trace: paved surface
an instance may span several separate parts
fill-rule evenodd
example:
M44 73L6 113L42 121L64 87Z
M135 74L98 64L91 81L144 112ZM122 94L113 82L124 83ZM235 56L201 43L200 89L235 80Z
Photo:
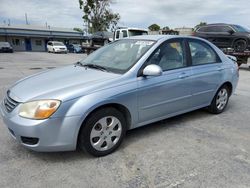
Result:
M250 188L250 85L250 69L246 66L240 69L240 82L236 93L232 96L227 109L222 115L212 115L203 110L193 112L133 130L129 131L120 149L111 155L100 158L94 158L80 151L56 153L39 153L28 150L16 143L10 136L1 119L0 120L0 187L71 187L99 187L120 188L155 187L159 188L174 187L194 188L198 187L207 188ZM3 93L10 84L23 77L39 71L72 63L86 56L82 54L63 54L29 53L23 52L11 54L0 54L0 93L2 99Z

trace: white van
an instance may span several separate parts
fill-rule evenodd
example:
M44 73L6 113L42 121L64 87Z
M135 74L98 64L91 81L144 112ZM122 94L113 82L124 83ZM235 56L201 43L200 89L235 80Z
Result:
M67 48L64 44L63 42L55 41L48 41L47 46L47 50L50 54L50 52L57 53L67 53Z

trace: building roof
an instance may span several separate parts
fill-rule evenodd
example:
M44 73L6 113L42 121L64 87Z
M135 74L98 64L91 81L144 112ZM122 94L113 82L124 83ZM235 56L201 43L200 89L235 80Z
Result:
M50 30L54 31L67 32L72 32L79 33L79 32L74 30L70 28L64 28L49 26L45 27L47 26L33 25L10 25L4 24L6 25L0 25L0 28L13 29L20 29L31 30L48 31L52 31Z
M46 37L50 38L55 37L61 38L59 37L68 38L82 38L83 34L84 33L79 32L69 28L63 28L53 27L47 26L49 27L44 26L28 25L0 25L0 35L11 36L23 36L28 37L32 36L41 37Z

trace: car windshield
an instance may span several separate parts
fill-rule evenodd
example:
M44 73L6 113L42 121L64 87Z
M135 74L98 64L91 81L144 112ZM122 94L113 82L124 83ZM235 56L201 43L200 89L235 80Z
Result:
M116 73L122 74L126 72L139 60L142 55L148 51L150 47L154 44L155 41L149 40L124 39L109 44L99 49L88 56L87 58L80 62L82 66L87 65L94 65L105 68L105 70Z
M148 32L147 31L137 30L128 30L130 38L131 36L144 35L148 35Z
M234 25L233 27L235 28L237 32L250 32L250 30L246 28L239 25Z
M10 47L10 44L7 42L0 42L0 46L3 47Z
M56 46L64 46L64 44L60 42L54 42L53 45Z

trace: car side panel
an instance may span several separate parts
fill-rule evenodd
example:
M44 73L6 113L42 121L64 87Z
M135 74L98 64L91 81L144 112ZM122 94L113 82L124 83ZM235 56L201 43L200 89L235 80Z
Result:
M213 98L216 91L218 87L223 81L223 72L224 68L222 63L212 63L214 64L210 64L194 66L192 68L193 75L192 73L192 107L195 107L202 106L210 104L210 103Z
M180 111L190 109L191 91L191 86L192 82L190 78L191 70L190 66L185 68L182 68L174 70L164 72L163 75L159 76L144 78L145 77L138 78L138 103L139 119L139 123L147 122L153 119L157 119L173 113L176 113Z

